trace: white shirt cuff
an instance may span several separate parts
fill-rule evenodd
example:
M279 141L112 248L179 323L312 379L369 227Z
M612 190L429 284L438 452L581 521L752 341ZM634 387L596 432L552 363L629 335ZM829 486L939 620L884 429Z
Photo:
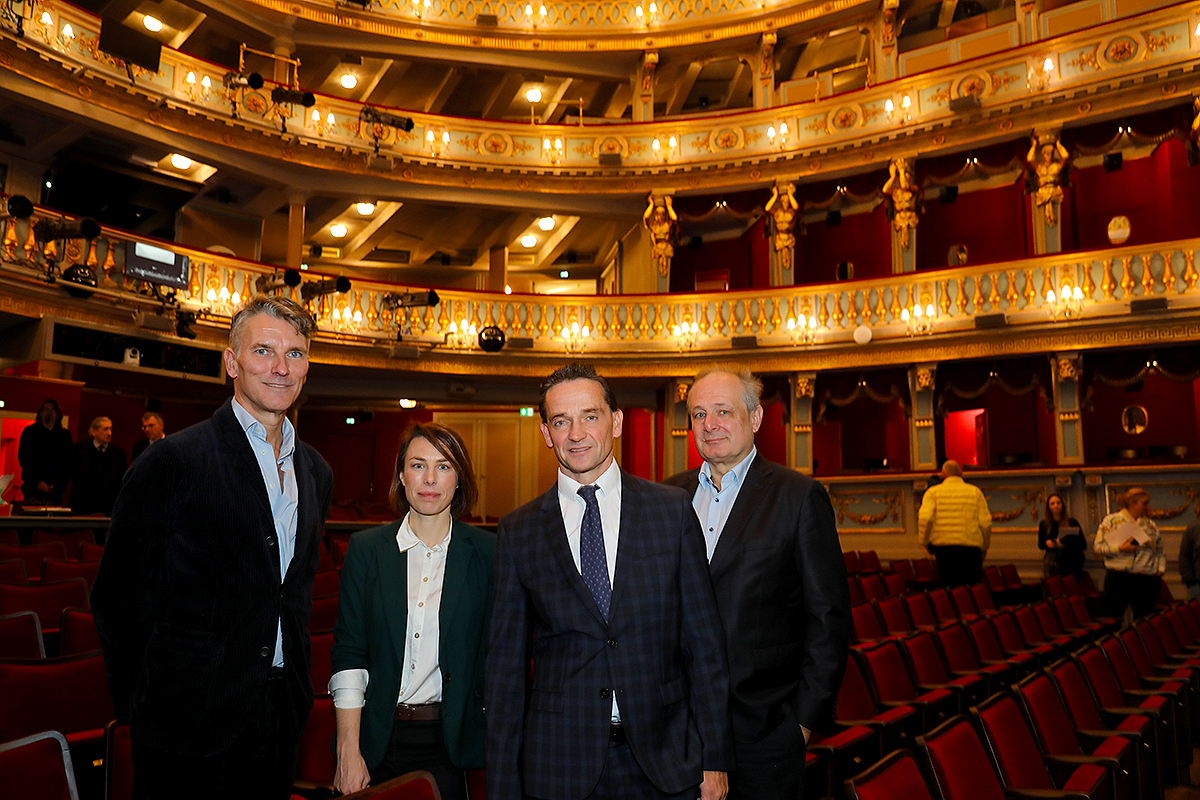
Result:
M335 708L349 709L354 708L362 708L365 704L365 690L369 681L369 675L367 669L351 669L337 672L331 678L327 687L333 698Z

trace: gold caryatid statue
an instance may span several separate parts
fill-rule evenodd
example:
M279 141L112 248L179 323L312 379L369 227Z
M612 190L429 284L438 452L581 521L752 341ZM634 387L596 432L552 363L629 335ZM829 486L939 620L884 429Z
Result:
M792 269L795 240L795 229L799 207L795 197L795 185L790 183L775 185L771 196L763 209L772 219L772 243L777 256L779 270L783 272Z
M1034 133L1031 143L1031 147L1026 157L1029 168L1037 179L1037 186L1034 197L1035 203L1043 208L1046 224L1050 226L1057 226L1057 205L1063 200L1062 172L1069 158L1069 153L1057 137L1040 138Z
M891 198L893 210L892 224L900 237L900 250L908 250L911 240L910 232L917 226L919 220L916 209L917 189L909 158L901 157L892 160L889 165L889 177L881 191Z
M652 242L652 256L660 275L668 276L674 251L672 243L678 226L678 218L673 209L671 196L664 196L662 204L655 204L655 196L651 195L646 209L643 215L643 222L649 232Z

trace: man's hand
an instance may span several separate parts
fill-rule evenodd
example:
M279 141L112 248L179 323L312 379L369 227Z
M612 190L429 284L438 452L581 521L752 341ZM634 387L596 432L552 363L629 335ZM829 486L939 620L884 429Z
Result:
M700 800L724 800L728 791L728 784L727 773L714 771L704 771L702 783L700 787Z
M1136 551L1138 548L1138 543L1134 537L1129 538L1117 548L1120 552L1127 553Z
M334 786L341 794L347 794L367 788L370 783L369 773L361 754L357 747L347 747L338 749L336 769L334 779Z

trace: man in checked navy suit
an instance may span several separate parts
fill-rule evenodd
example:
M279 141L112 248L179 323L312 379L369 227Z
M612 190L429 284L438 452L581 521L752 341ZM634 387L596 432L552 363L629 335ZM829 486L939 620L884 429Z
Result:
M500 520L495 562L495 591L486 678L488 800L585 800L693 800L723 800L733 756L724 640L705 558L704 541L686 493L623 474L613 459L614 440L621 435L623 416L607 383L590 367L571 365L554 372L542 387L540 408L544 441L555 451L561 467L554 488Z

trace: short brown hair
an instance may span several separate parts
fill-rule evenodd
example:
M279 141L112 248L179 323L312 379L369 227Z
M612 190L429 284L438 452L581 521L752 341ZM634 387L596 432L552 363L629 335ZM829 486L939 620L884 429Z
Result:
M546 398L550 389L559 384L575 380L590 380L596 382L601 388L604 399L610 410L615 413L617 409L617 404L615 396L607 381L591 366L578 363L573 363L560 368L552 373L540 387L539 404L539 411L542 422L547 424Z
M1149 493L1145 488L1138 486L1132 486L1125 491L1117 495L1115 499L1121 508L1128 509L1132 502L1139 497L1144 497L1149 498Z
M458 519L471 512L478 498L478 488L469 455L459 434L447 427L436 423L414 423L401 436L392 483L389 492L389 500L392 510L401 517L409 511L409 505L401 478L403 473L408 449L415 439L422 438L429 442L450 464L457 476L457 486L450 507L451 517Z
M143 423L152 418L157 419L160 424L166 424L163 417L159 412L148 411L142 415L141 420Z
M253 297L233 316L230 329L229 345L235 352L239 351L241 338L250 319L261 314L265 314L274 318L286 321L294 327L297 333L305 339L306 345L311 343L311 338L317 329L317 324L311 315L299 304L288 298L260 294Z

